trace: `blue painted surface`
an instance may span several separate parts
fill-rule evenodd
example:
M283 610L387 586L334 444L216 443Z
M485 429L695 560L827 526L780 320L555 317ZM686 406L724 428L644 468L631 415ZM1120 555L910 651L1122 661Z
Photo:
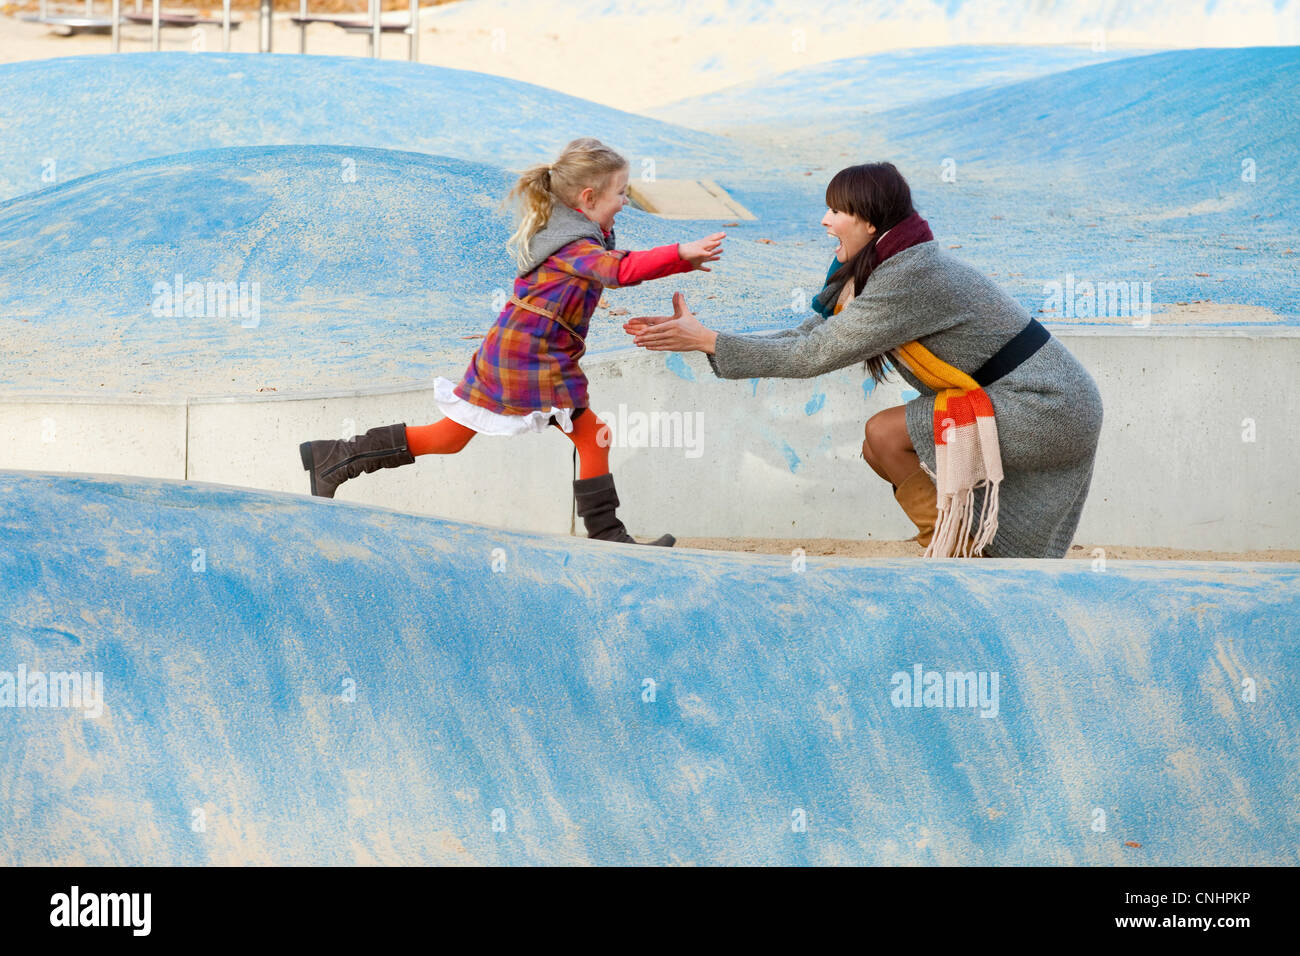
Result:
M671 103L648 111L651 116L697 129L736 130L754 126L772 126L784 132L806 131L815 135L843 124L846 117L863 117L967 90L1003 85L1037 76L1143 54L1143 50L1127 49L1097 53L1085 47L970 45L897 50L821 63Z
M1300 658L1300 566L1112 562L1100 573L1087 562L839 561L810 557L800 573L789 558L619 547L526 535L295 496L162 481L1 473L0 486L0 669L102 671L106 710L97 720L64 710L0 708L0 863L343 863L360 862L1297 864L1300 706L1288 690ZM915 666L1000 675L996 717L968 708L895 707L890 695ZM1245 677L1258 684L1256 703L1240 699ZM805 811L807 832L792 832L794 811ZM1099 806L1107 815L1104 833L1090 828ZM204 548L205 571L194 572L194 548ZM207 830L190 826L201 807Z
M503 245L510 225L499 207L515 168L548 158L573 135L599 135L638 161L654 157L657 176L716 179L760 218L730 226L725 258L712 271L609 292L609 304L636 314L665 314L672 291L681 290L703 318L722 331L791 327L805 317L789 310L793 290L818 291L832 247L821 226L825 183L840 165L880 157L898 162L942 245L991 276L1046 322L1047 282L1150 282L1155 305L1196 301L1264 306L1287 324L1300 317L1294 282L1300 215L1300 172L1290 160L1300 129L1293 91L1300 83L1300 56L1294 48L1187 50L1106 59L1055 48L972 47L895 53L809 68L755 87L714 94L757 120L804 96L809 104L785 140L730 139L686 128L692 104L678 104L680 123L636 116L518 82L397 61L184 53L81 57L0 65L0 197L0 288L0 335L29 346L0 356L0 385L22 390L202 395L426 383L437 374L457 379L513 276ZM142 293L177 270L201 280L259 282L265 303L257 330L210 322L190 323L178 348L175 323L155 321ZM705 235L718 224L666 221L630 209L619 217L620 246L646 248ZM629 346L620 324L598 311L588 342L592 355ZM865 83L881 98L869 123L844 123ZM337 176L347 156L374 158L350 189ZM45 158L55 159L56 183L40 180ZM1256 162L1254 182L1240 178L1244 157ZM951 158L957 178L944 182L942 160ZM1128 327L1131 315L1105 321Z
M9 248L0 278L6 326L61 355L57 369L14 360L0 367L0 382L14 387L33 386L74 391L115 376L135 388L173 388L191 367L193 391L232 390L232 376L276 387L324 373L339 381L400 382L427 375L430 339L465 361L471 350L461 337L484 329L494 316L493 292L508 285L511 268L502 245L510 232L506 216L492 208L511 182L505 171L452 158L379 150L314 146L209 150L147 161L87 177L0 205L0 242ZM179 274L183 283L245 283L256 306L235 318L202 300L192 315L161 302L155 286L173 287ZM365 346L371 342L388 342L377 356Z
M1023 186L1030 186L1044 168L1075 171L1071 179L1098 178L1105 163L1105 184L1091 182L1095 196L1106 202L1139 196L1161 213L1191 197L1226 200L1222 211L1236 210L1259 199L1259 192L1241 179L1241 158L1248 157L1289 184L1299 177L1292 162L1297 125L1295 79L1300 73L1300 47L1261 47L1246 49L1179 50L1097 64L1003 86L996 85L932 100L919 109L895 109L880 117L893 139L917 143L920 149L943 145L945 153L974 164L990 163L1006 169L1011 155L1020 159ZM1283 212L1295 215L1300 198L1266 190L1271 202L1283 202ZM1199 124L1181 128L1170 121L1179 116L1200 116Z
M826 399L826 394L823 392L818 392L812 396L806 404L804 410L805 414L810 416L816 413L824 406Z
M235 146L327 144L422 152L517 169L549 157L577 135L596 135L632 155L654 157L659 176L697 175L703 165L714 166L726 152L712 137L526 83L475 72L371 58L175 52L134 52L9 63L0 66L0 125L7 133L0 145L0 200L45 187L46 159L53 159L58 182L151 158L197 150Z
M682 353L670 353L665 360L666 367L677 376L687 381L695 381L695 375L693 371L687 363Z

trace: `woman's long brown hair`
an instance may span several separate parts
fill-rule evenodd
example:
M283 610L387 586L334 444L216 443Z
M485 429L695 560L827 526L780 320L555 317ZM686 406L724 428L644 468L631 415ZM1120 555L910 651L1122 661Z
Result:
M834 211L846 212L872 224L877 231L864 247L833 273L828 282L842 283L852 277L855 295L861 292L877 263L875 249L879 237L915 212L909 187L903 176L892 163L882 162L850 166L838 172L828 184L825 195L827 206ZM877 384L885 380L885 358L883 354L867 358L865 368Z

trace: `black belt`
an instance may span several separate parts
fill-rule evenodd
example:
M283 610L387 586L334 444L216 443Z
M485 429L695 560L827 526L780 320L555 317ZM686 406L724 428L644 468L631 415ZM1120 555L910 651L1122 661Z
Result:
M1050 332L1035 319L1031 318L1028 324L977 370L971 376L983 389L1011 372L1041 348L1050 339Z

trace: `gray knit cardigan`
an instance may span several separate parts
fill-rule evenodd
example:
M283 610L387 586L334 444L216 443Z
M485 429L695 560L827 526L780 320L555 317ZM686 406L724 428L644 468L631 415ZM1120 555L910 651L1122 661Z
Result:
M808 378L845 368L917 339L940 359L970 375L1028 323L1030 314L981 272L941 251L933 240L899 251L876 268L862 290L838 314L825 319L817 314L798 327L771 334L719 334L710 365L721 378ZM1090 484L1102 418L1102 401L1092 377L1054 336L1028 360L986 389L994 408L1004 475L999 492L998 531L984 554L993 557L1063 557L1071 544ZM933 406L935 393L895 362L901 376L921 394L905 405L906 426L916 453L929 469L934 470ZM982 488L975 495L976 515L984 503Z

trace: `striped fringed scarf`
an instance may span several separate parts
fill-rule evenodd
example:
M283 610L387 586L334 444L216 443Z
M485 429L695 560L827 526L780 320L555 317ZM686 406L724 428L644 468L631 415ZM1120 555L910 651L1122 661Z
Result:
M933 412L936 465L934 473L921 463L936 484L938 517L925 557L971 557L979 555L997 533L998 491L1003 474L993 407L989 397L974 379L940 359L915 340L895 350L897 356L921 382L937 392ZM984 485L986 492L978 520L975 514L975 489Z

